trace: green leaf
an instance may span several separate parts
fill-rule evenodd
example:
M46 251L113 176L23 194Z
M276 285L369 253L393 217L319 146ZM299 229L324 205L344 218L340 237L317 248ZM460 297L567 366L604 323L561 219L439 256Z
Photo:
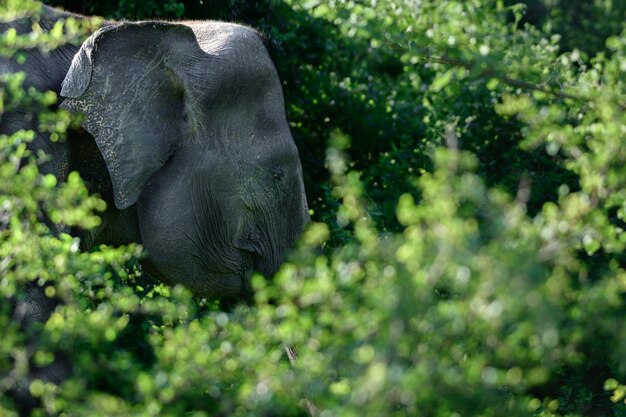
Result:
M455 69L451 69L442 73L438 73L435 78L431 84L430 89L433 92L439 92L448 85L451 81L453 76L456 71Z

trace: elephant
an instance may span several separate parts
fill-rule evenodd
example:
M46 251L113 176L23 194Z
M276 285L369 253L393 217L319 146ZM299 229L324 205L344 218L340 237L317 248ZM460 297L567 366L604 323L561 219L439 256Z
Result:
M168 284L183 284L194 293L211 298L246 296L250 291L249 278L253 270L272 276L309 220L300 159L287 122L280 80L261 36L249 27L217 21L190 21L179 23L149 21L141 22L105 22L79 46L67 44L46 55L36 50L26 51L25 63L0 58L0 73L25 71L25 86L58 93L61 108L84 114L83 133L72 135L64 142L54 142L40 132L30 146L35 150L44 150L51 158L41 169L63 181L70 171L78 171L91 192L97 193L109 204L100 227L91 231L78 231L85 249L100 243L118 245L139 242L148 254L142 265L149 274ZM2 114L0 134L35 128L36 119L23 110ZM88 19L43 5L38 25L49 31L57 21L69 18ZM26 18L0 25L1 33L12 27L19 32L29 32L33 22Z
M65 182L70 172L77 170L90 192L99 194L108 204L100 226L92 230L71 230L80 240L83 251L99 244L121 245L140 243L147 253L141 264L148 275L168 284L182 284L199 296L216 299L241 299L251 295L250 276L255 270L269 277L277 271L287 253L310 220L298 151L287 122L280 80L261 35L247 26L215 21L164 22L160 21L126 22L104 21L81 45L67 44L46 53L34 49L23 51L26 60L0 57L0 73L25 72L24 87L56 92L60 108L84 115L81 131L70 132L66 141L54 141L45 133L37 131L37 116L28 109L11 110L0 115L0 134L10 134L22 129L35 131L35 139L28 145L33 152L43 151L50 157L39 169ZM58 303L46 297L43 290L33 282L22 301L14 301L14 319L26 326L33 321L45 321ZM91 19L42 5L40 15L0 24L0 34L12 28L19 33L29 33L35 19L43 31L51 31L55 23L71 17L78 20ZM68 364L61 360L51 364L51 370L34 376L59 383L69 375ZM28 413L33 404L24 381L12 394Z

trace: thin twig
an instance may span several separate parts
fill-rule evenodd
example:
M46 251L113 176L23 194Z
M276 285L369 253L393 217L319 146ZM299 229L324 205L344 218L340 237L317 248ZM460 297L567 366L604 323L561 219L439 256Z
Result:
M490 69L486 69L478 74L482 77L494 78L508 85L525 89L537 91L556 96L560 98L576 100L577 101L587 101L584 98L560 91L556 91L535 83L520 80L501 75ZM452 65L468 69L472 68L475 64L465 62L445 56L432 56L425 56L426 59L440 63Z
M552 95L561 98L585 102L590 101L582 97L559 91L547 88L539 84L520 80L501 75L490 69L486 69L479 73L480 77L494 78L508 85L525 89L537 91ZM421 57L427 60L459 67L470 70L475 66L475 62L466 62L452 58L446 55L442 55L422 54ZM397 44L389 44L393 49L406 51L406 48Z
M297 366L298 354L294 347L285 343L283 347L288 357L291 364L294 368ZM317 409L313 403L309 399L305 393L305 399L304 399L311 417L317 417L318 413Z

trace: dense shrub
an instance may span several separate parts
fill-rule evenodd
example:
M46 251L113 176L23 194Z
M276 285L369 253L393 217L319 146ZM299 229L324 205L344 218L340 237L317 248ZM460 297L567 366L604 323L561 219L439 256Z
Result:
M608 37L618 34L623 28L623 24L626 19L626 2L619 0L568 1L562 0L529 0L520 2L527 6L527 11L523 20L539 27L543 27L548 31L561 36L561 49L565 51L579 50L585 60L601 52L606 52L605 42ZM513 0L506 3L515 4Z
M473 415L625 415L624 316L626 287L624 219L626 215L626 114L626 33L619 22L601 28L608 38L594 58L572 51L547 29L523 25L523 8L495 0L366 2L289 0L248 2L235 0L200 4L196 2L82 2L82 11L112 17L222 17L252 23L266 33L284 83L289 118L303 159L315 221L274 280L255 276L256 302L226 312L210 301L194 299L184 288L159 286L142 276L136 261L142 248L101 248L87 253L78 251L78 241L55 225L94 227L103 202L88 194L76 175L63 184L37 172L42 155L29 155L24 145L33 136L25 131L0 139L0 351L0 394L34 367L51 363L55 357L71 358L74 374L61 388L35 380L29 390L42 400L41 415L137 416L160 415L296 415L345 416L415 415L432 416ZM20 298L33 280L63 302L46 323L24 335L10 318L10 299ZM77 122L66 113L46 114L57 97L19 90L20 75L2 78L2 113L26 101L61 141L65 130ZM5 56L27 42L57 43L66 38L2 36L0 50ZM15 403L0 395L0 415L14 415ZM6 3L1 15L9 18L22 2ZM574 39L584 38L563 20L558 20ZM295 365L287 356L297 349Z

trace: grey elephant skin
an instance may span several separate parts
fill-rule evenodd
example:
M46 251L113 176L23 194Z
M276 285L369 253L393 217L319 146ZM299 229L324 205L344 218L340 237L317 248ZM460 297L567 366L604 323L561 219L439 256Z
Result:
M247 280L252 270L273 275L309 219L298 152L287 124L280 80L260 36L252 29L234 24L210 21L174 22L107 22L80 46L64 45L48 55L29 50L24 64L5 59L0 62L2 72L25 71L27 86L58 92L62 108L85 114L83 126L87 134L71 136L65 143L55 143L39 132L31 147L46 151L52 159L41 168L63 180L71 170L78 170L92 192L98 193L109 203L100 228L81 235L84 248L100 243L114 244L141 243L147 251L146 270L169 284L183 284L198 294L211 297L240 296L250 289ZM24 111L1 115L0 133L35 128L36 118ZM45 30L71 15L43 5L40 25ZM20 32L30 31L31 23L27 19L0 25L0 32L14 26Z
M143 266L149 274L167 283L184 285L197 294L213 298L246 296L250 291L249 278L253 270L272 276L309 219L299 156L286 119L280 80L260 36L250 28L229 23L206 21L175 23L152 21L148 22L106 22L80 46L67 44L46 55L36 50L25 51L25 63L0 57L0 73L23 71L26 75L25 86L57 92L60 107L84 114L84 131L71 133L66 142L55 142L39 131L30 146L33 151L43 150L51 157L40 169L64 181L70 171L78 171L92 193L98 193L109 204L100 227L91 231L73 231L80 236L83 249L102 243L117 245L138 242L148 251ZM15 319L23 323L45 321L56 304L46 299L41 288L29 286L26 299L14 306ZM21 129L36 130L37 116L24 109L1 114L0 134L10 134ZM88 19L44 6L38 24L49 31L57 21L68 18ZM41 379L60 382L70 370L59 360ZM0 33L14 27L19 34L31 31L32 19L0 23ZM27 383L13 395L30 408Z

